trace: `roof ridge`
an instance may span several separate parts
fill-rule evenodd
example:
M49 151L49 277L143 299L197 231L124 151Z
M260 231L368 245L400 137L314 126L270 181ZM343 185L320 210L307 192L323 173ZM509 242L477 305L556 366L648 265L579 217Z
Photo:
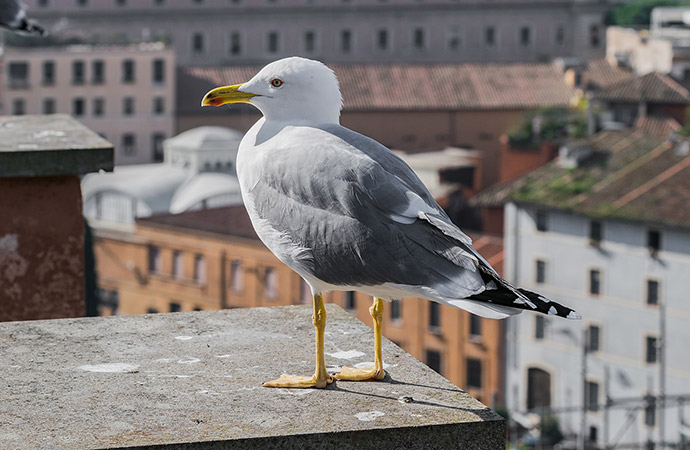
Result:
M665 181L684 169L690 166L690 157L685 157L685 158L636 188L614 202L613 203L613 207L620 208L634 199L639 197L661 183Z
M690 91L678 83L667 75L659 72L653 72L657 77L659 79L667 85L671 89L677 92L678 94L690 99Z

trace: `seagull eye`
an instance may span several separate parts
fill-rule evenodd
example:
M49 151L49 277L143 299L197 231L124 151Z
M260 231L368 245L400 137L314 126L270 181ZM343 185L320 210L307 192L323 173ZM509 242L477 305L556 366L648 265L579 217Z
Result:
M283 85L283 81L277 78L275 78L271 80L270 83L272 86L277 88Z

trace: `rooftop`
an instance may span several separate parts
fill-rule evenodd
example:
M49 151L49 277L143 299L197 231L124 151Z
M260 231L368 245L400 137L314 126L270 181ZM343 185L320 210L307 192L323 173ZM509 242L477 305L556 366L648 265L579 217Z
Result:
M326 389L293 390L261 388L261 383L285 371L306 374L313 369L314 336L309 305L298 306L98 318L0 323L0 369L3 373L3 387L0 391L0 447L81 449L134 448L180 449L253 448L284 449L327 448L354 449L432 448L502 449L505 445L505 428L501 417L387 340L382 345L388 376L381 382L335 382ZM331 371L344 364L367 364L372 357L373 335L370 329L335 305L327 305L326 363Z
M601 88L619 83L625 81L634 79L634 73L630 69L610 63L608 59L603 58L588 60L585 64L584 70L582 74L582 85L589 89L597 90Z
M599 90L595 95L595 99L614 102L635 103L642 102L664 104L675 104L686 105L690 104L690 92L685 88L666 75L657 72L653 72L643 76L630 79L606 86Z
M190 211L178 214L161 214L145 218L137 219L137 224L142 226L189 232L198 232L219 235L226 237L237 237L258 240L244 205Z
M680 149L666 137L644 133L634 130L622 131L602 131L590 139L569 143L569 149L580 151L583 156L577 166L570 168L564 167L560 162L561 157L524 176L509 182L496 185L482 192L471 201L479 206L496 206L512 201L568 211L590 216L639 221L677 227L690 228L690 155Z
M546 106L568 106L575 95L575 91L567 85L560 69L553 64L541 63L488 63L484 64L437 64L425 65L403 64L367 64L329 65L338 76L346 111L504 109L528 109ZM188 67L180 69L177 81L187 88L179 90L178 106L191 105L184 113L198 113L199 100L207 90L213 87L247 81L257 73L261 66L230 66L226 67Z

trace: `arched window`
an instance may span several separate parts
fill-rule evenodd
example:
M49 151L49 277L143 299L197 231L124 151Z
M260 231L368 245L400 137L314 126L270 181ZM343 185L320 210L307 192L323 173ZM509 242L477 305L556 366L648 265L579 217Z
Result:
M542 407L551 407L551 377L549 373L542 369L538 368L528 368L527 410Z

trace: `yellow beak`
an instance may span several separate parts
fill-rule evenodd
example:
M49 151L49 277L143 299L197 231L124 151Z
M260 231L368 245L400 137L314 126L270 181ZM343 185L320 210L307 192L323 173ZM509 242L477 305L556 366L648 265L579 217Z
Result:
M250 103L250 99L259 95L250 93L238 91L238 89L244 84L236 84L238 85L225 86L216 88L206 93L202 100L201 105L202 107L207 106L221 106L230 103Z

